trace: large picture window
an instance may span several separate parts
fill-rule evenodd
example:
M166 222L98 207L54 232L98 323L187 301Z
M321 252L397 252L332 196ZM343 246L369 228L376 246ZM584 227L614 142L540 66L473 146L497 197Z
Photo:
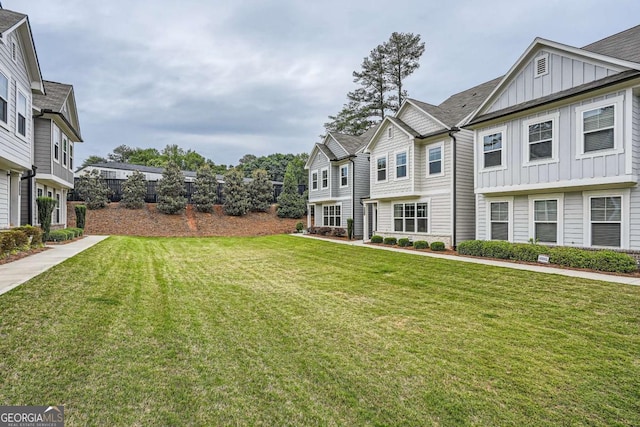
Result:
M591 243L593 246L616 247L621 247L622 223L622 198L619 196L611 197L592 197L590 200L590 213Z
M323 225L331 227L341 227L341 205L333 205L329 206L323 206Z
M490 202L490 240L509 240L509 202Z
M401 152L396 154L396 178L406 178L407 176L407 152L405 151L406 152Z
M538 241L544 243L558 243L557 239L558 233L558 200L534 200L534 238Z
M484 167L487 168L501 166L502 164L503 136L503 132L496 132L488 135L484 135L482 139L483 145L483 155Z
M399 232L409 232L428 233L428 203L425 202L421 203L404 203L394 204L394 231Z

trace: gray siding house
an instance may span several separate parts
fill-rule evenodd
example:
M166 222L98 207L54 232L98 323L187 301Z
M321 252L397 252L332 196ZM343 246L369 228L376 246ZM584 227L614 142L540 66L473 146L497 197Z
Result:
M610 248L640 250L640 190L637 183L640 170L640 25L583 47L577 48L544 39L535 39L470 119L468 129L473 130L475 153L474 173L476 205L476 238L525 242L531 239L547 244L595 248Z
M352 218L354 222L354 236L362 237L364 232L362 199L369 197L369 162L368 155L362 151L377 127L374 127L361 136L346 135L334 132L329 132L321 143L316 144L312 150L305 167L309 172L308 205L308 214L307 225L320 227L347 228L347 219Z
M45 91L29 22L26 15L6 10L0 8L0 216L0 228L7 228L20 225L23 207L23 198L28 196L21 192L21 180L32 181L33 169L33 144L34 122L32 116L32 99L35 94L43 95Z
M73 86L44 80L45 95L35 94L33 98L34 124L34 164L37 168L35 180L23 180L23 194L32 196L25 197L26 201L31 201L31 206L23 203L22 224L37 224L37 210L33 206L34 197L45 196L56 199L58 203L52 217L52 225L66 227L67 219L66 203L68 191L74 188L74 144L82 142Z
M461 128L471 114L497 85L496 79L452 96L437 106L411 99L404 102L396 115L384 119L364 150L370 157L370 198L365 201L365 241L375 234L386 237L409 238L413 240L440 241L451 247L464 240L473 239L475 235L475 213L473 189L473 132Z

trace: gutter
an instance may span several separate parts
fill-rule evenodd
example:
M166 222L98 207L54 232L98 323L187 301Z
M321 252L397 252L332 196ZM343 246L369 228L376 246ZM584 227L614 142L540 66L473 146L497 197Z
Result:
M60 117L65 124L74 134L77 138L79 140L75 142L84 142L82 138L74 127L68 120L61 112L57 112L50 109L42 109L40 115L39 113L38 117L42 117L46 114L56 115Z
M453 223L452 232L452 247L455 251L457 244L456 246L457 230L457 140L454 134L460 131L459 127L454 127L447 133L452 139L453 146L452 149L452 155L453 159L452 163L453 185L453 190L452 195L453 199L452 204Z
M354 157L350 157L350 161L352 165L352 195L351 199L352 203L352 219L353 223L352 234L352 238L355 234L355 210L356 206L355 195L356 194L355 189L356 182L355 175L355 164Z

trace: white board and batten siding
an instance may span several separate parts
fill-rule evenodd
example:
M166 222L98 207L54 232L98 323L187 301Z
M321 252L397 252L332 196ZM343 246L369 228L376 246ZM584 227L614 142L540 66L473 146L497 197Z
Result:
M0 228L6 228L10 225L9 214L9 176L7 176L7 171L0 169Z

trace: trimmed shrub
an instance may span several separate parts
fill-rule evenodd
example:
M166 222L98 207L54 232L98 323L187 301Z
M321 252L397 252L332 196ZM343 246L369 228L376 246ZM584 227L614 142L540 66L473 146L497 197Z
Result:
M479 240L471 240L467 241L464 241L457 245L457 249L458 253L462 255L479 256L483 256L483 241Z
M302 222L298 222L296 225L296 230L299 234L300 233L302 232L304 228L304 224Z
M482 251L482 256L486 257L502 259L511 259L513 251L511 243L504 241L484 241Z
M68 240L68 233L63 230L55 230L51 232L50 231L47 242L48 241L57 242L60 242Z
M9 232L14 235L13 236L15 244L15 251L24 251L29 250L30 246L29 241L29 236L25 232L18 230L13 229Z
M397 239L394 237L386 237L385 239L384 237L383 243L386 245L396 245L397 243Z
M30 239L30 248L37 248L42 246L42 239L43 233L41 229L30 225L19 227L13 230L20 230L27 235Z
M636 260L630 255L608 250L599 250L591 253L591 269L610 272L630 273L637 271L638 268Z
M76 205L75 207L76 221L76 227L82 229L84 229L86 224L86 211L87 207L84 205Z
M347 231L343 228L334 228L332 232L333 235L337 237L344 237L347 235Z
M0 232L0 256L4 257L16 252L17 250L16 237L15 234L17 233L11 230L9 231Z
M412 245L411 241L407 238L399 238L397 242L398 246L403 247L407 247L412 246Z
M331 234L333 230L331 227L318 227L316 231L317 231L317 234L325 236Z
M383 237L378 235L373 235L370 240L372 244L373 243L378 244L383 243Z
M444 242L441 242L437 241L432 243L431 242L430 249L433 251L443 251L445 250L445 246Z
M312 227L314 226L310 227L307 230L309 234L317 234L317 227Z
M538 262L538 255L548 255L550 251L550 248L546 246L535 244L516 243L518 244L512 244L512 258L513 260L529 262Z
M549 250L550 259L550 263L576 268L590 268L591 264L588 251L570 247L554 247Z
M415 249L425 249L429 248L429 245L427 241L420 240L413 243L415 244L413 245Z
M353 218L348 218L347 221L347 235L349 240L351 240L353 238L354 228L354 222Z
M47 197L37 197L36 201L37 205L38 213L38 218L42 228L43 232L43 240L46 241L48 240L48 236L50 232L50 228L52 220L52 214L57 202L55 199Z

